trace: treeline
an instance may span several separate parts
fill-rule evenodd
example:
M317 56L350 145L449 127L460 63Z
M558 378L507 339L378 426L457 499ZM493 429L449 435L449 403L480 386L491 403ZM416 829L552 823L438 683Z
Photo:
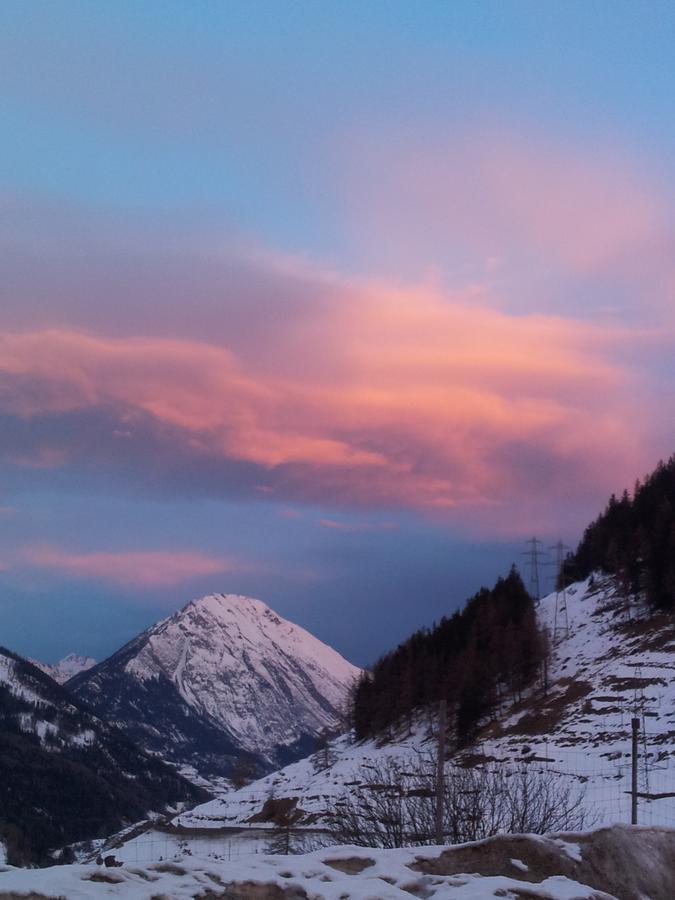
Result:
M642 482L636 482L632 497L626 490L620 499L612 495L606 509L586 530L576 552L568 557L564 565L563 576L567 581L579 580L598 570L617 576L619 587L628 594L642 593L650 606L656 609L671 610L675 607L675 455L666 463L660 462L655 470Z
M503 699L518 700L544 664L547 651L546 640L538 625L533 600L526 590L516 569L512 568L507 578L500 578L492 589L482 588L463 608L431 628L419 630L393 651L380 658L370 672L365 672L354 689L352 701L352 718L357 739L374 736L402 721L412 721L414 712L446 698L460 744L469 739L480 722L491 715Z

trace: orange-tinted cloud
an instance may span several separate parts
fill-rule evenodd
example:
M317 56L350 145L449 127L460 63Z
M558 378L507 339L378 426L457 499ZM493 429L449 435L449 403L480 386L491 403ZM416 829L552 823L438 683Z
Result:
M228 572L238 571L241 567L231 560L214 558L195 551L137 551L73 553L53 546L38 546L25 549L22 555L24 560L32 565L58 572L74 578L99 579L127 586L154 587L167 587L196 578Z
M111 337L67 329L0 333L0 409L22 418L104 409L116 422L113 432L100 439L133 444L135 428L148 419L170 428L196 460L242 462L259 469L258 488L281 499L296 497L350 504L395 505L441 511L459 507L488 508L512 504L530 473L555 460L561 472L573 465L579 485L605 479L610 456L623 473L644 456L640 422L647 414L639 378L622 361L622 352L653 336L552 315L511 315L499 308L487 291L458 293L372 281L347 281L323 274L316 278L317 293L328 280L333 302L307 309L257 356L238 355L236 347L204 341L157 337Z

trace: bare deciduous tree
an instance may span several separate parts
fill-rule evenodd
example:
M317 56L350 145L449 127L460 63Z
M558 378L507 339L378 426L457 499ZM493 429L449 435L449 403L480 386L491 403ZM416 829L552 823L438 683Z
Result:
M498 833L540 833L580 830L593 824L585 810L583 789L574 787L566 777L524 764L519 767L496 765L467 768L446 766L443 784L444 793L443 838L449 844L483 839ZM432 760L421 756L407 764L395 759L387 759L362 768L353 780L359 783L348 797L337 802L333 814L331 831L336 841L366 846L390 848L436 843L434 769Z

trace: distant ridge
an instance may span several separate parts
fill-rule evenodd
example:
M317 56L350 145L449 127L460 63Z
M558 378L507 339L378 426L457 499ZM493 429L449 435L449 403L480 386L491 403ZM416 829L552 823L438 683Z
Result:
M5 845L10 863L22 865L47 862L49 852L73 842L101 837L145 817L149 812L166 812L207 796L159 760L143 753L120 732L96 716L40 669L10 651L0 648L0 770L2 777L0 796L0 844Z
M28 659L31 663L54 679L58 684L63 684L78 673L86 670L96 665L96 660L92 658L79 655L71 651L62 659L54 665L33 659Z

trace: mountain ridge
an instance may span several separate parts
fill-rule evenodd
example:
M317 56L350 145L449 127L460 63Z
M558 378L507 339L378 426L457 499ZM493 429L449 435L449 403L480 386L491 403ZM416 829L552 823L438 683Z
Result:
M51 677L58 683L62 685L76 675L96 665L96 660L88 656L83 656L71 651L64 657L55 664L46 663L33 658L28 658L29 662Z
M285 620L260 600L233 594L211 594L192 601L135 637L109 658L68 680L67 688L111 720L145 748L181 766L204 775L229 775L238 757L244 752L256 760L259 769L273 767L309 751L318 733L336 726L347 691L361 671L298 625Z
M164 812L182 802L194 802L206 795L159 760L142 752L119 731L94 713L38 667L9 650L0 647L0 768L3 772L3 788L0 794L0 842L6 844L10 860L24 864L46 861L48 852L76 841L101 837L152 812Z

